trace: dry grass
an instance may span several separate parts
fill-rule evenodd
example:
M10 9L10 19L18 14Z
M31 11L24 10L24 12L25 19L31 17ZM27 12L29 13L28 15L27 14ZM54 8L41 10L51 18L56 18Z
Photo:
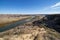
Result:
M48 34L52 34L51 35L56 37L59 38L60 38L60 33L59 33L52 29L49 29L47 30Z
M60 33L59 33L53 29L47 27L45 26L41 26L44 27L46 29L47 33L55 37L60 39Z
M6 25L10 24L23 19L25 18L29 18L27 16L25 17L4 17L0 18L0 27L2 27Z

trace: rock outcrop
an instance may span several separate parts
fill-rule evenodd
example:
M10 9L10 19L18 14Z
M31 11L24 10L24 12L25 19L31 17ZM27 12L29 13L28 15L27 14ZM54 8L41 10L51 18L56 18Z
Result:
M37 20L33 22L33 26L40 26L42 24L49 28L54 29L59 32L60 32L60 15L59 14L56 14L52 15L47 15L40 20Z
M45 24L46 23L48 27L54 29L59 32L60 32L60 15L58 14L54 15L46 15L47 20L46 18L45 20L46 20Z
M45 29L43 28L44 27L40 28L36 26L33 27L29 26L20 26L13 29L10 29L10 30L0 33L0 40L60 40L60 38L59 38L55 36L54 36Z

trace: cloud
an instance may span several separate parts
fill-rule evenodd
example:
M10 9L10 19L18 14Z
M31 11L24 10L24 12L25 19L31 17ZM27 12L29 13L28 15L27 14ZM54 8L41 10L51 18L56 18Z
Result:
M48 6L43 8L43 9L40 10L40 13L45 14L60 14L60 2L58 2L53 5Z
M51 8L54 8L57 7L55 8L60 7L60 2L57 2L57 3L51 6Z
M44 8L43 10L55 10L60 9L60 2L59 2L55 3L55 4Z

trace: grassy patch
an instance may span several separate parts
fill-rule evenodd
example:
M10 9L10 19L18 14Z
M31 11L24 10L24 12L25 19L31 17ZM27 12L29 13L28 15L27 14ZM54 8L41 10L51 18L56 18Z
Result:
M41 26L44 27L46 29L47 33L55 37L60 38L60 33L59 33L53 29L49 28L45 26Z
M13 23L17 21L12 21L12 22L0 23L0 27L2 27Z
M26 18L29 18L31 16L26 17L28 16L24 17L4 17L0 18L0 27L2 27L15 22Z

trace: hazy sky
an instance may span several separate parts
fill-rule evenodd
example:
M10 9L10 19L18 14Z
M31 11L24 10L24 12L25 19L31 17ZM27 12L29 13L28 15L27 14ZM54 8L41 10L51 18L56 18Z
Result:
M56 13L60 13L60 0L0 0L0 14L43 14Z

